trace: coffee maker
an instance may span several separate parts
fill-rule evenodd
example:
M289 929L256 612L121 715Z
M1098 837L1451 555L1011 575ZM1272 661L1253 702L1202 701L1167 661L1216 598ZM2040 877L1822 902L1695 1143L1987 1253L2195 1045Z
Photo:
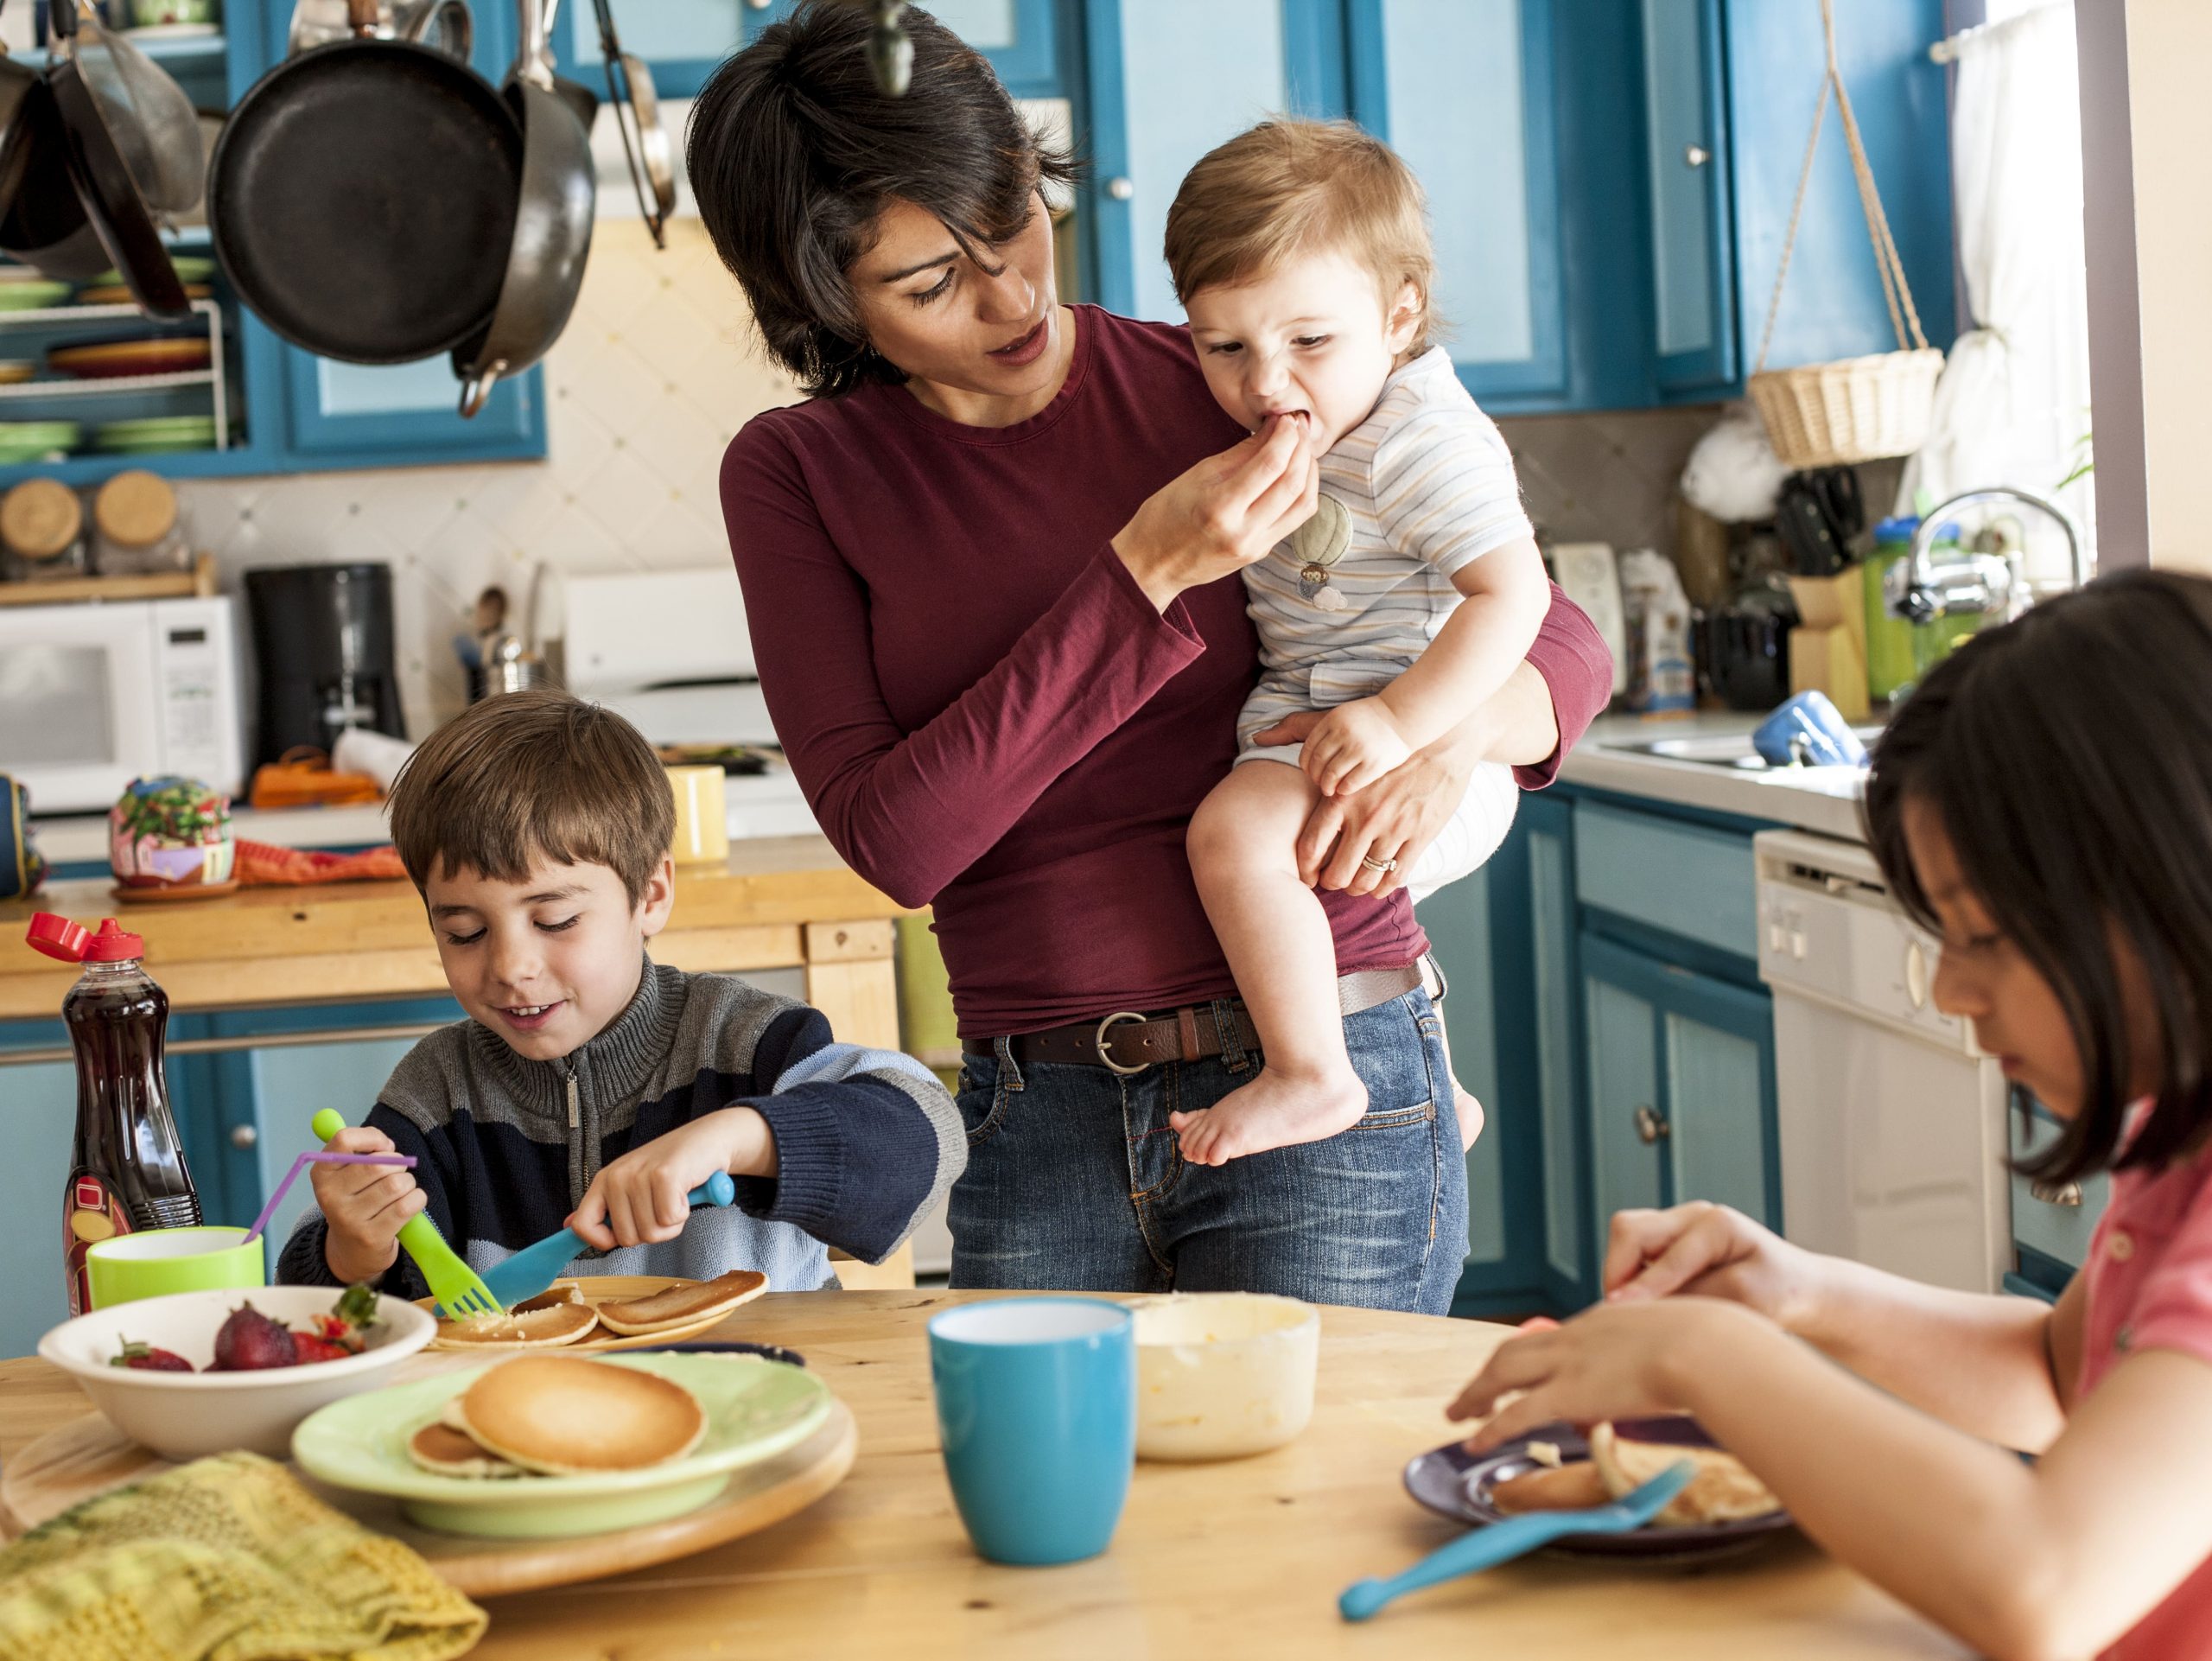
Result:
M251 568L244 573L259 681L256 765L276 760L290 749L305 746L330 752L342 730L356 728L405 737L395 663L391 575L384 563Z

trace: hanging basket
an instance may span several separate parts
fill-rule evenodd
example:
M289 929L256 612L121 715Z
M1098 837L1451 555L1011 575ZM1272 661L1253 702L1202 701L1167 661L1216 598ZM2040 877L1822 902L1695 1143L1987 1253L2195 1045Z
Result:
M1943 352L1928 345L1881 203L1838 63L1832 0L1821 0L1827 63L1758 359L1746 388L1782 463L1795 471L1910 455L1924 445L1930 432L1936 386L1945 362ZM1770 371L1764 367L1796 243L1812 169L1831 96L1836 101L1898 351Z

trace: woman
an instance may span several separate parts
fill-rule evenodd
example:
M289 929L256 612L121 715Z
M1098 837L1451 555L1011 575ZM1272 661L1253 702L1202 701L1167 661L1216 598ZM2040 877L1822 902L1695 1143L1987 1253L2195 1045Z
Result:
M1183 846L1189 815L1231 763L1235 716L1257 671L1238 572L1305 519L1316 500L1315 458L1296 422L1246 436L1213 404L1181 331L1058 304L1041 185L1069 176L1066 158L1043 151L982 60L924 14L908 13L915 62L906 97L880 97L868 67L865 8L806 5L721 67L696 104L688 159L708 231L747 294L766 347L814 397L749 423L725 459L722 498L765 693L792 767L829 837L855 869L904 903L933 906L967 1053L961 1098L970 1157L951 1200L956 1286L1274 1290L1322 1301L1443 1311L1465 1257L1465 1172L1439 1021L1421 981L1425 941L1395 880L1447 818L1478 759L1515 761L1539 786L1610 692L1610 662L1587 620L1560 599L1532 663L1467 727L1367 790L1318 811L1302 857L1328 896L1350 1053L1370 1093L1368 1116L1341 1136L1210 1170L1181 1161L1167 1116L1217 1101L1255 1066L1251 1031L1195 893Z

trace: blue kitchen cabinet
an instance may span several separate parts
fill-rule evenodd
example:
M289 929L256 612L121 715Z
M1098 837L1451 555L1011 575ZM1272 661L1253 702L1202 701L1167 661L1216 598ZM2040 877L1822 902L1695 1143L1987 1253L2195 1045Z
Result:
M10 1273L0 1278L0 1359L32 1354L41 1334L68 1315L64 1275L64 1198L75 1122L76 1087L73 1063L68 1060L9 1063L9 1050L68 1053L67 1033L58 1019L50 1022L0 1024L0 1126L3 1126L7 1156L0 1164L0 1213L8 1217L10 1231Z
M2012 1175L2012 1209L2016 1266L2005 1281L2008 1291L2055 1300L2086 1260L2090 1241L2110 1200L2111 1177L2102 1172L2065 1184L2047 1184L2016 1171ZM2012 1154L2015 1161L2029 1160L2044 1152L2057 1140L2062 1128L2058 1120L2038 1103L2031 1103L2028 1113L2012 1115Z

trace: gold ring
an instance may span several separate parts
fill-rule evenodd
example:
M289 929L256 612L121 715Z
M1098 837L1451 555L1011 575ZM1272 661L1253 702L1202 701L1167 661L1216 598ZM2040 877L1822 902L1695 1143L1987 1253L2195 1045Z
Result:
M1361 864L1364 867L1385 874L1395 871L1397 867L1397 861L1394 858L1379 861L1369 855L1362 856Z

